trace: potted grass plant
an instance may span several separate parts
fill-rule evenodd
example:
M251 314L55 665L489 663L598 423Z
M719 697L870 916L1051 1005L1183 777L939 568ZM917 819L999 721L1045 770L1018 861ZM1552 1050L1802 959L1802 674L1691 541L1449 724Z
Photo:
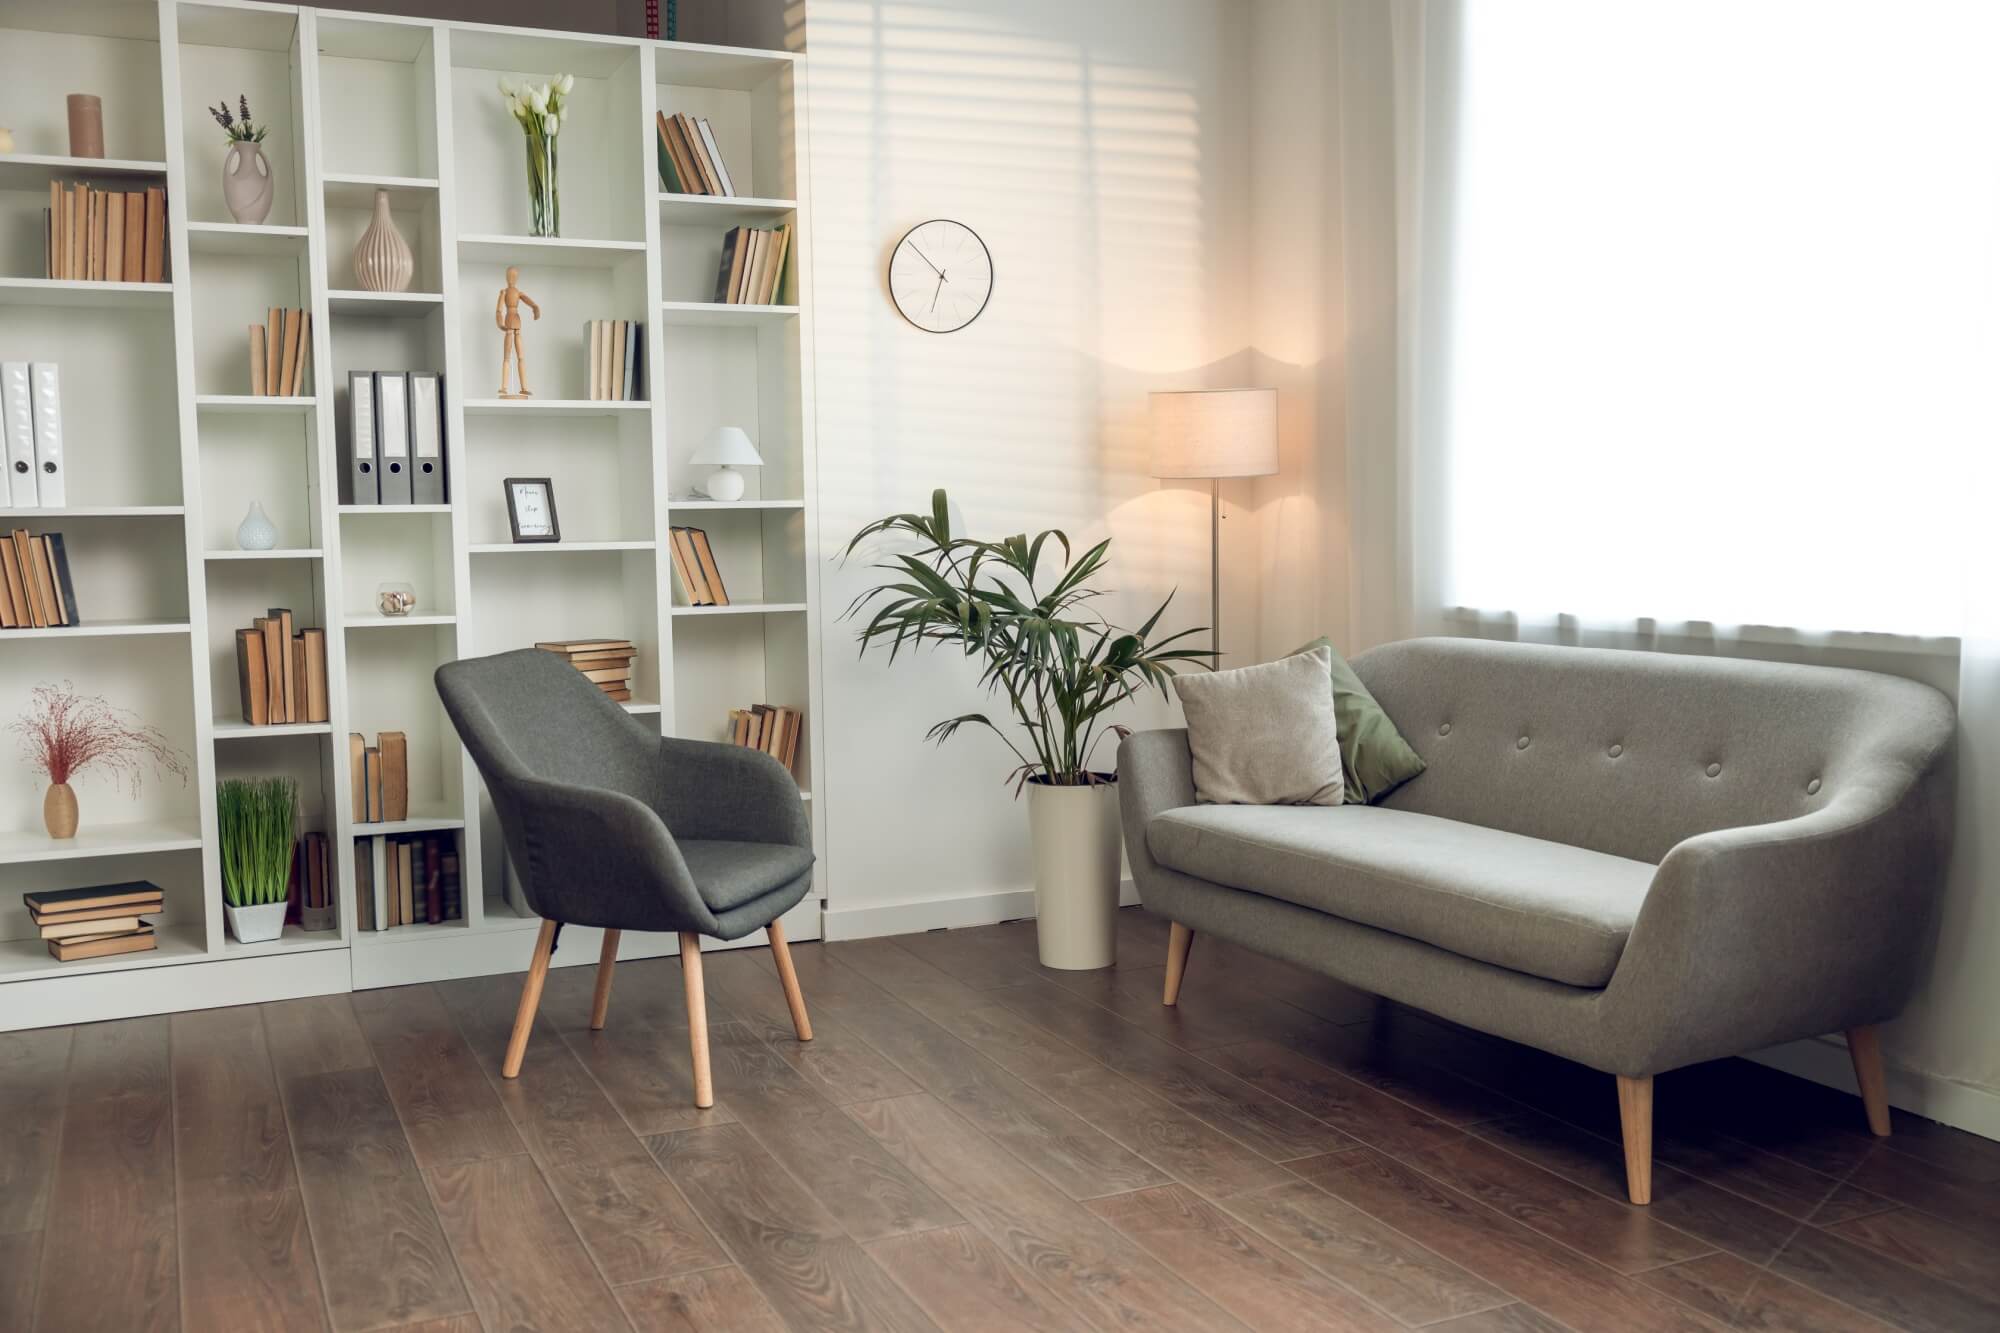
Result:
M845 614L868 617L859 632L863 655L872 646L886 647L892 662L905 647L950 646L981 662L980 686L1006 701L1014 725L1006 728L984 713L967 713L935 724L927 737L940 744L968 725L987 729L1010 749L1018 763L1008 776L1017 796L1027 793L1037 901L1038 948L1043 965L1066 969L1102 968L1113 962L1120 846L1115 774L1092 767L1098 746L1108 737L1123 737L1128 730L1110 720L1113 710L1145 689L1158 688L1165 699L1169 679L1187 664L1209 663L1214 653L1183 641L1206 631L1197 627L1151 640L1172 595L1135 630L1120 629L1093 609L1105 590L1092 585L1108 559L1109 538L1074 556L1069 539L1059 529L989 541L953 534L945 490L934 491L930 514L897 514L866 525L848 545L846 554L879 536L914 538L918 547L877 564L893 577L859 594Z
M220 846L226 918L232 935L242 944L278 939L284 924L297 818L297 784L290 778L229 779L218 784L217 797Z

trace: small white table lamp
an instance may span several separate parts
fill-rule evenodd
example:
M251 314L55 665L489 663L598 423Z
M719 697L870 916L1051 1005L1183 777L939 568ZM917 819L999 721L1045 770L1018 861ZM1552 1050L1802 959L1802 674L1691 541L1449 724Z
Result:
M1273 389L1251 388L1150 393L1153 476L1164 479L1208 479L1211 497L1211 646L1219 654L1221 650L1221 622L1219 568L1219 479L1272 475L1278 471L1277 394Z
M723 502L733 502L741 499L745 490L745 478L734 468L762 466L762 459L746 433L739 427L723 426L716 429L694 453L689 461L696 465L712 465L718 469L709 475L705 490L711 499Z

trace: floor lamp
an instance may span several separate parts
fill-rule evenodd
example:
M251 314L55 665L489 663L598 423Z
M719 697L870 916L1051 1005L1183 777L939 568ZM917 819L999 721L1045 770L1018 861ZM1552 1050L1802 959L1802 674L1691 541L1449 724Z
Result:
M1274 389L1250 388L1150 393L1152 476L1164 479L1207 479L1211 498L1211 639L1219 662L1221 631L1219 560L1220 524L1219 480L1270 475L1278 471L1277 434L1277 395Z

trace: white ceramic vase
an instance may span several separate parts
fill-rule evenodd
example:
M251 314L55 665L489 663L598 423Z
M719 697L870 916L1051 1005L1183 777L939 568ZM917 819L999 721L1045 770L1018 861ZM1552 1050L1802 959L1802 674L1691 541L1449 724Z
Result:
M263 223L270 213L274 197L274 182L271 167L260 146L253 141L237 140L230 143L223 165L223 190L225 203L233 219L239 224L256 225Z
M1031 781L1027 789L1036 899L1039 958L1043 966L1065 970L1085 970L1109 967L1115 960L1115 936L1119 889L1120 853L1119 803L1115 780L1088 786L1054 786Z
M287 901L280 900L272 903L240 907L224 903L224 910L230 932L239 943L257 943L276 939L281 936L287 912Z
M278 534L274 525L262 509L260 502L253 500L236 533L239 549L250 551L272 550L277 544Z
M371 222L358 241L353 252L352 259L357 288L367 291L400 292L409 290L414 274L414 261L412 249L393 223L388 190L376 190Z

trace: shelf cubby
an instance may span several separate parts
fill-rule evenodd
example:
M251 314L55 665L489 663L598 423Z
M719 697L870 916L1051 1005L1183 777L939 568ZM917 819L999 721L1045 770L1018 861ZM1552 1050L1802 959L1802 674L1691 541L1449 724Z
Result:
M185 624L189 619L183 519L178 516L135 518L89 517L60 510L26 511L6 521L3 530L24 529L34 534L62 533L82 626L48 630L51 635L73 634L96 626L134 622ZM33 631L0 630L0 642Z
M680 608L674 616L671 671L674 686L676 734L696 740L727 740L730 711L760 703L810 709L811 692L808 671L807 617L801 607L797 613L684 614ZM796 773L802 787L810 787L812 728L802 740Z
M219 720L243 722L235 635L274 608L290 609L295 630L326 627L320 565L311 560L280 560L276 561L224 561L208 563L205 573L207 644L210 692L209 715Z
M347 703L346 731L361 733L372 746L381 731L402 731L407 738L410 810L433 826L463 819L463 753L440 703L432 679L437 667L462 655L454 625L401 628L395 633L350 633L345 635ZM357 824L351 829L355 837L388 831L415 831Z
M353 260L354 249L374 220L374 191L326 190L324 207L328 286L336 295L425 296L441 299L445 249L441 235L436 190L401 190L384 186L379 188L388 198L392 222L412 251L414 265L410 288L404 293L362 293Z
M376 186L436 191L439 166L435 61L433 57L435 30L430 25L348 15L320 15L316 22L322 164L328 203L353 198L359 207L369 206ZM353 188L353 195L336 194Z
M600 637L621 637L631 640L636 650L632 679L635 701L660 699L661 671L656 552L648 549L577 551L558 559L488 559L475 562L472 569L472 613L467 634L467 655L476 656L532 646L538 642Z
M50 977L67 977L196 961L207 953L208 899L204 890L199 828L191 818L185 823L102 823L109 801L98 800L99 821L92 821L93 805L86 797L82 824L76 837L58 845L44 836L0 834L0 984ZM153 951L64 963L50 955L21 899L24 893L139 880L149 880L163 889L163 910L145 916L155 927L157 944Z
M450 512L407 513L401 505L346 509L339 518L343 564L342 615L350 627L380 620L387 624L407 624L410 617L384 617L377 608L377 592L382 583L409 583L417 598L415 616L451 616L455 607L455 579Z
M199 459L204 498L200 548L208 553L237 550L236 532L253 503L259 504L277 532L277 545L287 550L312 550L321 547L325 537L318 513L319 445L316 418L311 412L245 411L204 414L200 421Z
M297 11L278 8L186 3L176 5L180 81L184 89L227 99L230 113L241 119L239 98L247 99L254 124L268 131L259 145L269 164L274 189L272 207L264 222L279 227L303 226L304 127ZM182 204L189 221L232 223L223 192L224 164L229 145L225 130L214 120L204 95L183 96L179 125L188 167Z
M474 547L511 545L511 533L504 482L509 477L549 477L563 545L609 542L656 541L656 526L652 503L653 446L649 420L645 415L581 416L565 422L559 447L553 447L547 423L531 413L512 417L496 414L468 422L469 441L460 497L470 542ZM524 544L520 549L553 549L556 544Z

